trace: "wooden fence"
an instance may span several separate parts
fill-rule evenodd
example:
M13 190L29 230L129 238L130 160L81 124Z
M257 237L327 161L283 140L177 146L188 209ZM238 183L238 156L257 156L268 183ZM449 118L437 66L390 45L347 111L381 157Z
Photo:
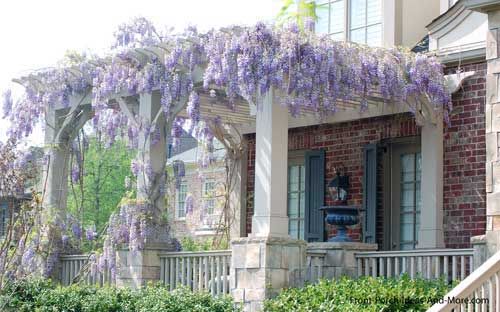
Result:
M231 250L223 250L221 251L187 252L170 252L160 254L161 265L160 270L160 280L172 290L182 285L194 290L204 290L209 291L212 295L229 294L229 274L231 262Z

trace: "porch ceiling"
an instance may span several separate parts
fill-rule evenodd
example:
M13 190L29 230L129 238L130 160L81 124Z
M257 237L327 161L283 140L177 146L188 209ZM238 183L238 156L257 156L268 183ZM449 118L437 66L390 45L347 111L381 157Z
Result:
M333 114L326 115L320 112L316 112L311 109L302 109L298 116L292 116L289 112L289 120L288 124L289 128L293 128L307 126L324 123L336 123L366 118L400 113L409 112L409 107L404 103L384 103L384 100L375 96L371 96L368 100L368 108L362 112L361 107L360 100L355 98L349 100L336 102L338 110ZM201 115L210 118L220 118L222 123L229 124L237 128L243 133L251 133L255 132L256 118L255 116L257 108L252 104L242 99L237 100L232 107L224 96L211 97L205 92L200 95L200 107ZM178 115L182 117L187 117L186 111L182 110Z

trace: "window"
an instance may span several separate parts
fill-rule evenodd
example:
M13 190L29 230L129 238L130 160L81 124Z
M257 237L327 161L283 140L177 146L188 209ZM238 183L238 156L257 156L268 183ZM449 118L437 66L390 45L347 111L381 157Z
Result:
M421 152L416 153L406 153L400 155L400 174L399 185L400 198L399 207L400 235L399 242L401 250L414 249L418 242L418 234L420 226L421 196L420 192L421 176Z
M385 168L389 168L391 174L384 175L384 179L389 177L391 181L387 184L384 184L384 210L387 214L384 217L385 229L384 234L386 241L384 244L384 249L397 250L408 250L417 248L419 238L421 207L421 164L422 160L419 139L421 138L415 137L396 140L388 145L388 163L384 164L384 172L388 172Z
M322 1L317 3L316 13L318 17L316 24L316 32L329 34L335 40L348 40L359 43L366 44L373 46L380 46L382 43L382 5L381 0L333 0L331 1Z
M300 239L304 239L305 208L305 168L304 164L290 164L288 167L288 197L287 206L289 221L289 234L291 238Z
M332 1L321 4L318 4L316 13L318 17L316 25L316 32L321 33L325 33L329 34L335 40L345 40L345 0L335 0L337 1Z
M204 207L206 207L206 211L208 215L213 215L215 211L215 202L216 204L215 195L216 185L215 181L211 180L206 180L203 185L202 196L204 204Z
M177 202L176 213L176 217L180 219L185 218L186 214L186 209L185 204L187 193L187 185L184 181L179 187L177 191Z

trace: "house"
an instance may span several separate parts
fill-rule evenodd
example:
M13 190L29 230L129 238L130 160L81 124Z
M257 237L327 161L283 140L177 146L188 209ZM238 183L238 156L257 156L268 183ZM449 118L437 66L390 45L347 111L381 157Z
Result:
M428 148L435 150L431 156L439 167L431 169L432 177L423 175L427 139L411 113L377 112L359 115L355 118L336 117L324 123L308 125L303 121L290 119L288 135L288 170L287 207L290 236L311 241L325 241L334 234L332 227L311 226L321 224L324 216L316 211L319 206L333 204L327 193L327 185L335 175L335 168L345 167L351 182L347 203L365 208L367 217L363 226L350 231L350 236L357 241L377 243L379 250L402 250L420 248L465 248L471 246L471 237L486 233L486 149L485 138L486 64L484 48L487 30L487 15L465 9L463 1L431 1L341 0L336 1L318 1L316 30L336 38L374 46L389 47L400 45L411 49L429 33L427 53L436 54L443 63L447 74L463 73L460 86L453 94L453 110L450 123L436 141L439 146L429 143ZM246 220L245 235L250 234L254 209L253 197L255 176L255 134L247 133L245 138L248 142L247 192L250 199L246 205ZM420 193L435 194L433 200L421 197ZM422 206L428 213L422 214ZM297 189L296 181L301 181Z
M29 202L32 198L32 193L26 193L16 196L0 196L0 238L3 237L7 233L9 224L9 215L13 212L19 211L21 205L25 202Z
M379 95L338 102L336 114L319 119L308 110L294 117L277 101L285 96L272 88L259 97L263 104L256 110L254 104L240 98L228 109L225 90L200 91L200 110L218 132L217 138L227 149L227 156L236 173L231 178L229 201L234 210L232 232L231 250L215 253L194 255L161 253L170 246L164 242L134 253L134 259L148 259L129 261L132 251L119 251L117 285L139 286L150 280L160 279L174 287L182 282L192 288L191 280L201 282L203 274L207 288L210 273L213 293L218 278L230 279L230 284L217 283L217 290L228 292L249 311L260 311L264 299L274 295L283 288L304 285L304 269L320 258L322 276L358 275L393 276L408 271L412 277L418 272L429 278L444 274L450 279L463 278L498 250L500 228L498 151L500 122L498 118L500 55L498 30L500 26L500 0L424 0L332 0L318 2L319 19L316 31L329 33L334 39L352 41L388 49L398 45L436 55L445 66L447 90L452 93L453 109L446 124L442 110L431 107L429 99L424 97L390 105ZM336 229L326 224L321 206L337 204L327 191L338 172L350 180L343 190L348 204L363 211L361 224L347 231L352 242L325 242L336 235ZM151 174L137 179L137 195L139 199L147 198L155 174L162 174L166 154L164 125L171 125L177 116L186 117L185 102L179 101L160 124L160 140L153 145L148 138L150 133L141 129L139 135L141 157L151 165ZM59 128L47 129L46 138L54 159L64 159L66 152L58 134L69 132L68 125L92 116L83 109L90 106L90 99L74 99L76 105L72 115L58 114L57 106L48 112L47 122L68 118ZM161 108L161 96L157 90L126 97L117 94L116 99L131 119L154 120ZM68 174L55 162L48 168L46 206L59 207L64 190L56 188ZM201 84L204 67L193 73L193 84ZM136 52L142 61L149 50L141 50ZM154 207L163 208L163 200L154 199ZM177 207L182 207L182 194Z
M225 160L225 149L219 142L215 141L214 144L215 149L213 163L209 166L205 168L199 165L199 159L202 153L196 143L193 148L191 143L187 149L180 148L178 152L168 158L167 165L169 176L173 177L173 172L172 165L176 162L182 162L184 167L185 173L178 183L171 183L167 195L167 209L170 222L174 234L178 239L187 238L206 243L215 236L220 236L224 223L222 210L223 210L225 198L226 173ZM188 206L187 201L192 201Z

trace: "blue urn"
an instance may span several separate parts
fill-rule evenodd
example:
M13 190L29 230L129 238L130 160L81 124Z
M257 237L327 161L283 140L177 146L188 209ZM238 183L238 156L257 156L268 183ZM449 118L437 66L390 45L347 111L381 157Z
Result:
M352 240L347 234L347 226L355 225L359 223L359 212L360 208L356 206L339 205L337 206L325 206L320 209L326 212L325 220L328 224L336 226L337 230L337 234L333 237L328 240L330 242L351 242Z

